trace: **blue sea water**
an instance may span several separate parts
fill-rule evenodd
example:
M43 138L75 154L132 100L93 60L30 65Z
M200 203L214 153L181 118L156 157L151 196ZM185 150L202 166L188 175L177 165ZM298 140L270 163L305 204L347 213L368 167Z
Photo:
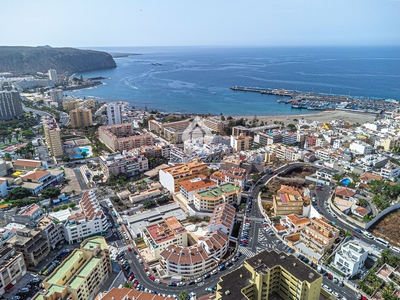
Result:
M136 53L142 54L120 58L116 58L117 68L78 74L87 77L104 76L106 85L67 93L77 97L94 96L100 101L110 101L121 100L130 102L136 108L156 109L160 111L177 112L204 113L231 115L271 115L315 113L315 111L293 109L288 105L277 103L280 97L229 90L230 86L254 86L266 88L282 88L306 92L327 93L374 98L387 98L400 99L400 47L375 47L353 48L349 47L315 48L235 48L197 47L123 47L91 48L111 52Z

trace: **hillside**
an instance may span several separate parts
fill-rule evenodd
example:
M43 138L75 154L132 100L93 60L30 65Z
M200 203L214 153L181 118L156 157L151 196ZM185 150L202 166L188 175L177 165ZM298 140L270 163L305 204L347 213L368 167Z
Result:
M83 50L72 48L31 47L0 46L0 72L11 72L16 75L27 74L33 74L37 72L46 72L51 68L55 69L59 75L65 72L69 74L79 72L83 72L116 67L116 63L110 54L104 52L89 50Z

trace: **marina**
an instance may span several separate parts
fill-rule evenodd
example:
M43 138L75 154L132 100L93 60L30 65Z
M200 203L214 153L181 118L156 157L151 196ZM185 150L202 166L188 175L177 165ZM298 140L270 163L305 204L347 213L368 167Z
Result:
M297 91L282 89L276 89L255 87L233 86L229 88L234 91L253 92L278 96L282 96L283 98L277 100L277 103L284 104L290 104L292 108L296 109L317 110L323 111L332 110L341 110L373 114L379 114L386 110L392 110L399 107L399 101L391 99L374 99L331 94L311 93L306 93Z

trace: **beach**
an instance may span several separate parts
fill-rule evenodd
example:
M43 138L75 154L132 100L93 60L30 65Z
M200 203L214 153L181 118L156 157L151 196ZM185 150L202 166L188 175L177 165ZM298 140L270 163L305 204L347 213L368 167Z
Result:
M324 111L314 114L283 115L261 116L256 115L259 121L259 125L262 121L266 124L273 124L275 121L282 122L286 125L291 123L296 124L295 118L298 120L303 119L321 122L329 122L333 120L338 119L352 123L356 123L363 124L367 122L372 122L376 117L375 115L345 111L340 111L337 110L333 111ZM253 120L254 116L238 116L235 118L243 118L249 121Z

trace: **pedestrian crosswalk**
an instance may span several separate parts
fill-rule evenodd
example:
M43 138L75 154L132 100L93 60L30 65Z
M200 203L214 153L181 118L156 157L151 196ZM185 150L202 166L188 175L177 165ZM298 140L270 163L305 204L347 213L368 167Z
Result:
M124 245L122 246L121 246L118 248L120 252L121 251L127 251L127 250L129 246L128 245Z
M255 255L255 253L249 249L245 247L239 246L239 250L241 253L247 257L251 257Z

